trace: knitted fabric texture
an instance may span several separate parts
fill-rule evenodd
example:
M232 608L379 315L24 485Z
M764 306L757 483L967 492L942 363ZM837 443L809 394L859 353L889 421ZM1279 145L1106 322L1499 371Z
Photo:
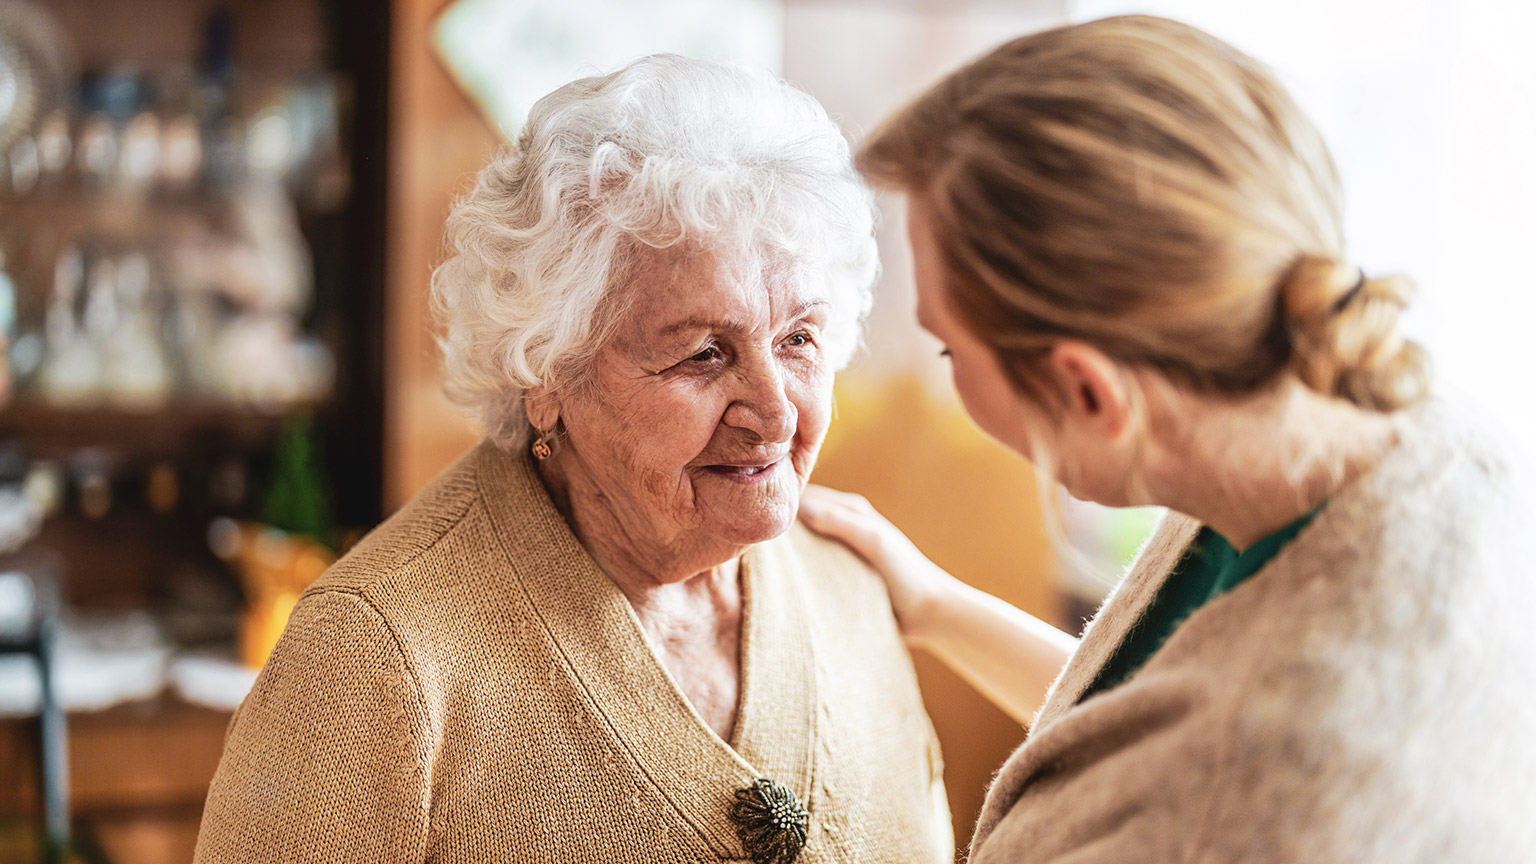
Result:
M865 861L931 863L953 860L938 748L880 579L847 550L795 527L783 537L755 546L743 557L742 692L734 741L721 741L698 716L648 645L630 605L585 552L549 500L529 462L483 443L360 544L302 597L269 663L231 723L225 753L209 794L196 854L197 862L700 862L749 859L730 814L738 791L765 777L783 785L809 813L807 838L796 864Z
M1243 584L1194 612L1131 679L1074 704L1148 604L1200 527L1185 516L1168 516L1095 619L1037 715L1030 738L1005 764L988 796L972 845L972 864L1070 861L1076 864L1155 862L1302 864L1478 864L1533 860L1536 841L1536 643L1529 618L1536 607L1536 573L1527 547L1536 522L1530 472L1451 407L1438 401L1405 420L1400 442L1370 473L1348 485L1283 551Z

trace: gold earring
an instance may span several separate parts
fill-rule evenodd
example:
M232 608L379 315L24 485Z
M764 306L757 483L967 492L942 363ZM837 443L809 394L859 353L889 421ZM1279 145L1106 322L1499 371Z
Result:
M549 442L549 434L545 432L541 432L531 446L531 453L538 461L543 461L549 458L552 454L552 448Z

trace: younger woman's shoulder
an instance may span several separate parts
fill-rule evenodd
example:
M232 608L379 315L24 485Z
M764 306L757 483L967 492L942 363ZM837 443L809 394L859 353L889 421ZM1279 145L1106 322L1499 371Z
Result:
M1385 530L1398 544L1420 548L1429 556L1451 551L1470 564L1487 556L1504 557L1525 544L1525 537L1536 525L1536 470L1528 444L1510 429L1505 418L1458 392L1440 392L1405 420L1400 445L1386 457L1368 492L1385 516Z

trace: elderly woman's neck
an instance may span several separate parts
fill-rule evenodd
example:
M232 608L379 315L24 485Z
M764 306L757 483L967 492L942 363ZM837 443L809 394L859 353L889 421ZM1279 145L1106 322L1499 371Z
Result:
M583 546L628 600L653 651L672 676L685 697L722 740L731 741L737 717L740 690L743 605L738 559L741 549L695 549L683 544L658 543L656 538L625 530L624 519L579 469L569 470L558 455L539 464L539 473L554 502Z

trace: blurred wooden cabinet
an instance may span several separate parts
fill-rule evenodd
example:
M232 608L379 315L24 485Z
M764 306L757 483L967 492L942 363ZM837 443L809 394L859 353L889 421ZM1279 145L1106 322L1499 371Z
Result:
M7 312L9 404L0 409L0 441L19 445L28 460L48 464L58 498L42 539L67 557L65 593L78 605L163 601L177 570L218 571L203 537L212 516L259 517L276 441L288 417L314 418L335 525L371 526L383 516L385 191L388 157L388 15L358 0L7 0L0 11L30 2L51 15L69 81L43 102L30 126L0 136L0 312Z
M228 640L230 632L188 623L187 595L208 588L232 605L240 599L237 581L209 549L208 529L214 517L260 518L276 445L292 417L311 417L321 451L333 523L368 528L385 514L386 183L390 168L390 13L365 0L0 0L0 32L25 1L47 13L66 46L59 66L79 74L22 135L0 134L0 296L15 387L0 387L0 464L17 452L51 484L52 509L34 542L61 555L65 599L76 609L149 609L164 624L171 642ZM190 861L197 824L230 714L181 702L167 695L68 716L71 807L84 833L120 864ZM0 716L0 861L11 860L13 830L38 811L34 736L26 719ZM113 346L100 352L92 375L48 374L47 364L70 329ZM118 342L139 325L158 377L134 376ZM238 323L214 350L194 351L198 325ZM30 362L18 339L49 346Z

